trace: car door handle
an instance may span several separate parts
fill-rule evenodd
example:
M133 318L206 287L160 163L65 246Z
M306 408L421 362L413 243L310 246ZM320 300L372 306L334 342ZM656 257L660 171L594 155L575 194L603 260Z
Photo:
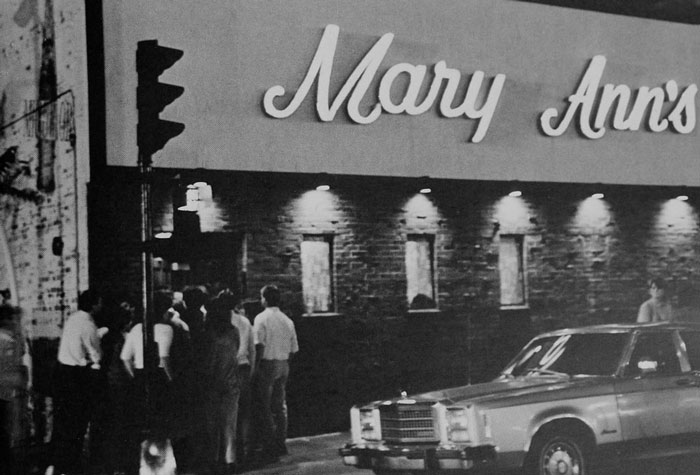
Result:
M700 383L696 380L688 378L683 378L676 381L676 384L680 386L687 386L696 387L700 386Z

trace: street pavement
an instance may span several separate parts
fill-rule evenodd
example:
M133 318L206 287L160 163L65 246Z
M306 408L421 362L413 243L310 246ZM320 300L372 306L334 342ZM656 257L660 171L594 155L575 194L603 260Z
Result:
M295 475L372 475L372 470L361 470L344 465L341 458L338 454L338 449L350 440L350 433L344 432L297 438L287 440L288 455L281 457L280 461L257 469L241 472L250 475L272 475L276 474Z
M273 475L277 474L292 475L373 475L372 470L361 470L343 464L341 458L338 454L338 449L350 440L350 435L346 432L291 439L287 441L289 455L283 457L277 462L258 469L240 472L249 475ZM665 475L697 475L700 464L700 456L688 456L686 457L670 457L659 460L640 460L624 463L613 470L607 470L597 471L594 475Z

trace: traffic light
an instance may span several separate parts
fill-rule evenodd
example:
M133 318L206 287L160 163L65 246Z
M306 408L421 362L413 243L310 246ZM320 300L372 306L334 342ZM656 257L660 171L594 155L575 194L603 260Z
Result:
M145 40L137 42L136 67L138 79L137 90L137 107L138 113L137 136L137 143L140 155L149 157L154 153L163 148L168 141L183 132L185 124L160 119L159 114L166 107L185 92L183 87L158 82L158 77L182 57L184 51L158 45L157 40Z

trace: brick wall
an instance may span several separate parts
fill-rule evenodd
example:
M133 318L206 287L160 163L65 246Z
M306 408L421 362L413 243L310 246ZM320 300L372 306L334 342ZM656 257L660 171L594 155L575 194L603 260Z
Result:
M296 435L348 428L347 410L354 403L398 395L401 390L414 392L485 380L495 375L524 342L538 332L565 326L634 321L639 304L646 299L645 280L654 273L669 278L678 302L688 316L698 308L700 257L696 203L667 202L680 191L667 188L607 186L595 191L594 186L563 184L518 184L523 193L514 212L502 203L514 183L439 181L432 183L433 193L415 198L416 180L362 177L333 177L332 190L316 201L306 193L314 187L316 177L303 175L197 172L182 172L182 181L206 181L212 185L215 197L199 211L202 229L213 232L244 232L247 239L247 294L254 299L260 286L275 282L283 291L284 309L297 324L301 351L294 363L289 388L290 434ZM299 244L306 233L333 233L336 316L304 317ZM440 313L412 314L407 313L404 244L408 234L435 234L436 282ZM525 234L529 308L508 311L499 309L498 238L503 233ZM140 286L133 263L138 261L127 243L137 237L131 225L116 227L104 225L115 241L93 252L93 274L113 286ZM117 176L110 172L120 191L101 184L101 199L114 201L101 214L113 222L135 223L138 201L134 175ZM154 187L154 226L172 229L171 172L160 172ZM605 200L582 201L594 191L605 192Z
M27 335L32 359L34 392L29 436L36 442L47 441L51 430L51 373L56 356L57 343L64 320L77 306L77 294L88 286L87 259L87 184L89 173L85 23L84 2L77 0L35 1L11 0L0 3L0 36L3 52L0 114L3 126L0 132L0 152L3 156L3 171L0 175L0 218L8 252L0 252L0 288L12 288L12 303L22 309L23 328ZM5 160L7 150L16 150L15 160Z

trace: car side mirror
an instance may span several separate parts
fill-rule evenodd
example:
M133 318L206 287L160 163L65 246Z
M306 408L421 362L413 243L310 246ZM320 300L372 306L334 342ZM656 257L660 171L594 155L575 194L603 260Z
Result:
M658 368L658 361L653 360L649 357L642 357L637 363L637 367L641 375L651 374L656 372Z

